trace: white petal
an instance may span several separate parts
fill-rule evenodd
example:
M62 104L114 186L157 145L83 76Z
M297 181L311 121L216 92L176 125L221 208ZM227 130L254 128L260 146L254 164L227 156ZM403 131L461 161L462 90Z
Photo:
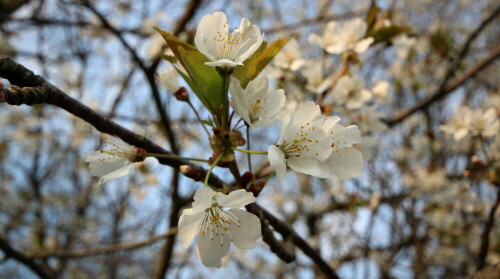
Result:
M308 41L313 44L316 44L322 48L324 47L323 41L322 38L318 34L314 33L312 34L310 34L308 38Z
M279 180L283 180L286 174L286 165L285 154L279 148L274 145L270 145L268 149L268 156L270 163L271 166L275 169L276 173L277 176Z
M332 173L341 179L348 179L353 178L359 176L362 172L364 162L361 153L357 150L348 146L347 148L341 149L336 152L333 152L330 158L326 161L329 165Z
M220 268L222 263L221 264L221 259L229 253L230 249L230 245L231 241L228 233L225 233L224 236L219 235L215 235L215 231L213 234L207 233L203 236L200 232L197 237L197 248L198 254L203 264L208 267L215 267Z
M100 151L94 151L87 154L85 158L85 162L90 163L92 163L100 160L101 159L106 159L111 157L115 157L110 154L105 153L99 150Z
M346 51L347 49L347 47L345 45L341 44L334 44L336 45L331 45L326 48L326 51L331 54L340 54Z
M106 175L119 169L127 165L130 165L130 161L124 158L118 157L113 157L111 154L110 157L106 158L101 161L97 161L90 163L89 167L90 169L90 173L94 176L101 176Z
M112 172L111 172L106 175L102 176L98 183L98 185L100 185L106 182L107 180L123 176L127 175L130 171L132 165L130 164L128 164L116 170Z
M194 199L194 201L192 205L193 207L193 214L197 214L198 212L202 212L206 209L211 207L212 201L212 199L214 192L210 187L206 186L204 186L195 192Z
M373 42L375 40L371 37L362 40L355 44L354 51L359 54L364 53L369 47Z
M205 212L199 212L193 215L191 209L185 209L182 215L179 220L178 227L178 233L181 243L184 248L187 248L190 244L193 238L200 232L203 219L205 216Z
M321 162L314 158L292 157L288 159L288 166L295 171L298 172L314 176L321 178L327 178L331 177L327 162Z
M249 112L249 108L247 107L248 99L243 88L242 88L239 80L231 76L230 86L231 98L231 106L236 113L245 120L246 123L250 125L252 124L250 119Z
M206 15L200 20L195 37L195 44L199 51L203 53L209 60L214 61L215 59L214 55L218 52L217 42L213 39L215 37L219 38L219 34L221 34L224 41L227 36L229 28L228 25L226 15L222 12L216 12L212 14Z
M333 141L333 142L337 148L342 147L353 144L360 143L361 141L361 134L359 128L355 125L351 125L347 127L341 126L343 125L335 124L330 131L330 136L332 137Z
M251 29L244 34L244 38L240 39L244 41L240 42L239 50L236 55L235 62L241 63L251 56L260 46L262 44L264 36L260 33L260 28L256 25L252 25Z
M216 195L218 204L221 206L225 207L234 208L241 208L250 203L255 202L255 199L254 194L243 189L240 189L235 191L231 192L227 195L224 194L219 192Z
M240 221L238 227L238 223L232 222L229 227L232 239L235 245L240 249L249 249L255 247L257 239L261 237L261 226L260 219L255 215L239 209L230 209L228 211L235 215Z
M291 114L290 119L285 128L284 134L287 139L293 138L298 130L299 130L304 123L311 123L318 119L321 114L321 111L318 105L311 101L301 105L296 111Z
M208 66L218 67L227 68L233 68L239 65L243 65L244 64L240 62L236 62L228 59L222 59L220 60L219 60L211 62L205 62L204 64Z

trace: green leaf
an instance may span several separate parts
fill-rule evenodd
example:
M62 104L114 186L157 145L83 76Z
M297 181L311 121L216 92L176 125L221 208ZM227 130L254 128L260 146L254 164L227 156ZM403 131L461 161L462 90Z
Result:
M208 126L213 127L212 121L208 120L201 120L202 123Z
M172 64L172 65L176 63L177 63L178 59L174 56L162 54L160 54L160 57L166 60Z
M369 9L367 13L365 21L367 25L367 30L370 31L373 29L377 20L378 14L380 12L380 8L377 6L375 1L372 1Z
M172 34L164 31L156 27L153 28L160 33L176 57L164 55L162 57L173 64L178 61L184 68L188 74L187 75L178 70L179 74L180 74L203 104L212 114L216 114L224 99L222 91L222 79L214 67L207 66L203 63L210 61L206 57L193 46L179 39Z
M155 26L156 27L153 27L156 31L160 33L160 34L164 39L177 58L180 59L180 54L178 50L178 46L180 46L187 50L195 50L196 52L196 48L186 42L179 39L172 34L161 29Z
M249 82L257 77L264 68L275 56L284 46L291 38L285 39L280 39L272 43L268 47L266 42L262 43L258 50L249 58L242 63L245 65L236 67L232 75L241 82L242 87L245 88Z
M215 67L211 67L204 64L204 63L209 61L203 54L196 50L192 50L186 49L179 45L177 50L180 56L186 70L189 74L194 85L190 85L206 108L210 110L214 114L216 114L218 110L223 104L224 97L223 88L223 82L222 78L216 70Z
M450 58L453 50L454 50L455 46L455 42L453 38L450 34L450 33L445 30L439 28L436 32L431 35L430 40L430 44L433 49L441 56L446 58Z
M403 33L407 33L411 32L411 28L407 26L397 25L393 25L386 27L376 30L378 31L371 32L367 34L367 37L372 37L374 38L374 42L373 44L381 42L388 42L393 38Z

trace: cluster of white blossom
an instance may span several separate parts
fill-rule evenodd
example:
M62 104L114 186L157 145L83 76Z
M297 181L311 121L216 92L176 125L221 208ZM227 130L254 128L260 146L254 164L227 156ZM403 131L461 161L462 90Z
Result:
M230 104L233 110L252 129L271 125L282 119L280 136L277 142L269 146L267 153L270 163L280 181L285 178L287 167L297 172L325 178L351 179L361 174L364 162L362 154L355 146L363 143L360 131L357 125L343 126L338 116L325 116L318 105L311 101L298 104L294 109L286 108L287 98L284 89L271 90L267 77L257 77L243 86L239 79L230 76L229 89L231 96ZM179 234L183 246L188 247L192 239L197 236L198 254L203 264L210 267L220 267L222 258L228 254L231 241L240 249L254 248L257 239L261 236L260 221L256 216L238 208L255 201L254 195L244 189L232 191L228 195L215 191L207 185L195 192L192 208L184 210L179 222ZM230 75L236 66L245 66L245 62L262 45L263 37L258 26L252 24L244 17L239 27L230 34L226 15L220 11L203 17L199 23L194 41L197 48L209 61L204 64ZM344 75L336 82L330 77L323 79L320 74L321 69L309 63L304 75L308 77L307 89L317 94L329 91L336 103L350 110L358 110L375 96L386 98L388 85L380 82L371 90L365 89L363 78L357 75ZM132 162L142 161L146 156L153 156L114 137L107 137L105 146L102 150L91 153L85 160L90 164L91 174L101 177L99 185L109 179L125 175L129 172ZM373 41L372 37L363 39L366 32L366 25L360 18L343 23L330 22L323 38L312 34L310 41L321 46L329 53L336 54L347 52L363 53ZM276 65L285 70L296 71L307 62L301 57L297 42L293 40L276 58ZM174 67L159 73L157 77L159 83L172 93L179 89L177 72L190 76L182 65L175 63Z
M468 136L481 136L485 138L490 138L499 134L500 128L499 111L494 107L490 107L486 109L482 109L480 108L474 109L464 106L457 106L455 109L455 116L449 120L449 122L441 126L441 130L446 134L452 136L455 141L459 141Z

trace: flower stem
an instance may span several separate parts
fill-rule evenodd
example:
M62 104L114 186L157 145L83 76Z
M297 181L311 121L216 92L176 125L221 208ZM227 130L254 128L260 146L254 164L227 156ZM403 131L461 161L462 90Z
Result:
M250 143L250 129L249 125L246 125L246 134L247 146L247 150L251 150ZM250 153L247 153L247 157L249 172L252 172L251 156Z
M208 160L196 158L192 158L179 156L173 155L162 154L154 153L146 153L146 156L154 157L156 158L175 159L186 160L190 161L205 162L209 162Z
M197 111L194 107L192 103L191 103L189 99L187 102L188 104L195 114L198 120L202 126L203 128L206 132L208 136L209 137L210 137L210 133L203 122Z
M252 154L267 155L268 153L269 152L256 151L243 149L235 148L236 147L231 147L230 149L241 152L245 153Z
M267 182L271 177L275 175L276 172L274 171L270 173L263 181L264 183L268 183Z
M207 186L208 186L208 182L210 175L212 171L218 163L222 158L224 154L225 153L221 153L212 164L207 172L204 182L204 185Z
M223 137L224 137L226 129L228 125L227 123L228 121L228 94L229 88L230 74L222 73L222 71L220 71L221 76L223 81L223 92L222 90L223 96L223 100L222 119L221 123L222 127L221 128Z

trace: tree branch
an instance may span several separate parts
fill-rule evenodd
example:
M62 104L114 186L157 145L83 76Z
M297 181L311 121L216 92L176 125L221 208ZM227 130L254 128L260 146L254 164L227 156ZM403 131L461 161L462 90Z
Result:
M159 240L164 239L177 233L177 229L175 226L165 233L155 236L143 241L132 243L124 243L112 245L104 247L87 249L83 250L73 251L58 251L50 252L34 253L26 257L28 258L49 258L53 257L58 258L78 258L110 253L120 251L137 249L154 243Z
M446 73L437 90L427 98L423 100L411 108L397 114L393 117L386 121L387 125L391 127L401 122L409 116L416 112L424 109L428 107L436 101L446 96L458 88L467 80L476 74L494 61L500 54L500 47L496 47L491 54L480 62L460 78L459 78L449 86L448 85L449 80L453 77L469 50L472 43L486 27L490 23L500 14L500 4L492 13L492 14L483 21L481 23L469 36L453 61L448 68Z
M14 86L0 90L0 102L6 102L12 105L19 105L50 104L61 108L91 124L99 131L105 133L117 136L126 142L137 147L143 148L150 153L157 153L171 155L176 155L171 152L164 149L143 136L136 134L125 128L105 118L100 114L94 111L68 95L39 76L5 56L0 56L0 77L8 79ZM185 175L197 181L205 177L207 171L199 166L192 164L188 161L169 158L158 158L159 162L172 167L177 170L180 170L180 166L185 165L190 166L191 172ZM223 183L216 175L212 174L209 179L209 183L215 187L221 188Z
M153 98L155 104L163 127L167 138L169 142L171 149L174 153L179 153L179 152L173 130L172 130L169 117L165 110L163 103L162 105L160 94L157 86L155 81L154 72L150 72L142 60L137 53L128 43L120 32L110 24L103 14L99 12L93 7L89 1L84 1L84 5L90 9L100 20L104 27L111 31L119 40L132 57L144 74L149 85Z
M262 214L272 227L282 235L284 239L290 238L296 246L302 250L322 271L328 278L338 279L339 278L335 271L317 252L288 225L279 219L263 208L256 204L253 204L246 206L247 210L258 216Z
M488 252L489 244L489 236L494 224L495 217L496 211L500 204L500 187L497 190L497 195L496 200L492 207L488 217L487 221L484 226L483 230L481 234L481 240L480 249L478 255L478 259L476 269L478 271L482 269L485 265Z
M0 248L5 254L5 258L12 258L25 265L36 274L40 277L44 279L54 278L54 275L52 271L45 268L35 262L34 260L27 257L21 253L17 251L12 247L9 244L6 240L0 237Z

